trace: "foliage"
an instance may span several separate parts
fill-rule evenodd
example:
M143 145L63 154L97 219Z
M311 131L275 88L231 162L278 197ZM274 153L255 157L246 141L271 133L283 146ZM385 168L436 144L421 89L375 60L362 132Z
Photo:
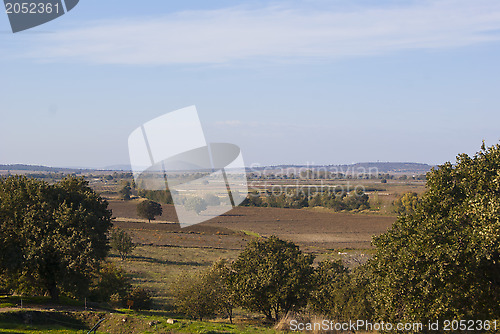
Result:
M123 200L130 200L132 192L132 188L131 187L130 182L125 182L119 192L120 195Z
M126 258L136 247L132 240L132 237L128 233L121 229L118 228L111 231L110 242L112 248L116 250L119 254L122 260L125 260Z
M184 205L187 210L193 211L197 213L198 214L207 209L207 203L204 199L197 197L190 197L185 200Z
M219 260L214 263L205 276L205 281L212 286L216 293L216 312L221 316L229 318L230 322L233 323L233 312L235 301L235 295L233 287L234 281L234 274L229 263L225 260Z
M414 213L419 201L418 196L418 194L414 192L410 192L405 194L400 198L398 199L393 202L394 207L394 211L399 215L407 215L412 214Z
M152 308L152 302L151 293L147 290L140 287L136 287L125 297L126 305L132 309L139 310L147 310Z
M146 219L150 222L151 220L155 220L156 215L157 216L161 216L163 212L161 204L158 203L150 200L144 200L137 204L137 214L141 217Z
M93 191L83 178L68 177L57 183L52 185L45 182L18 176L14 176L0 180L0 253L0 270L12 281L16 282L19 290L26 288L32 292L48 291L53 299L58 299L60 291L76 296L85 295L94 272L109 250L106 236L111 224L111 211L107 209L108 203Z
M340 261L332 261L328 260L319 263L312 276L312 282L313 282L311 294L309 301L309 306L312 311L318 314L329 315L336 315L340 312L336 308L343 305L338 299L344 295L337 293L343 290L343 287L348 279L348 271Z
M104 262L101 266L98 272L94 275L90 290L90 299L97 302L106 302L110 301L113 295L118 296L119 300L124 300L130 290L130 281L124 270L116 266L110 262Z
M146 198L152 201L153 201L165 204L173 204L173 200L170 192L169 189L163 190L153 190L139 189L137 192L140 197Z
M192 318L201 320L209 318L213 318L216 314L218 309L218 292L213 280L206 271L202 273L194 274L186 274L179 276L173 288L175 290L176 298L176 307L179 312L183 313Z
M390 231L374 240L377 247L376 255L370 265L373 269L372 282L373 304L378 318L388 321L425 321L429 319L492 319L500 317L500 149L498 145L488 148L483 147L473 158L463 154L458 156L456 164L446 163L428 174L427 191L416 204L413 211L400 216Z
M267 193L265 196L261 197L258 192L253 192L249 193L246 200L241 204L247 206L257 206L287 208L293 208L316 207L320 206L338 211L366 210L370 208L369 199L368 195L364 193L361 189L354 189L348 194L344 192L334 190L321 192L317 191L306 192L302 190L291 189L281 193Z
M232 268L234 272L234 281L233 285L236 301L239 305L251 311L263 313L269 321L275 321L288 312L300 309L306 304L311 285L311 276L313 272L312 262L315 256L302 254L298 247L291 242L281 240L273 235L267 239L259 239L251 241L233 264Z

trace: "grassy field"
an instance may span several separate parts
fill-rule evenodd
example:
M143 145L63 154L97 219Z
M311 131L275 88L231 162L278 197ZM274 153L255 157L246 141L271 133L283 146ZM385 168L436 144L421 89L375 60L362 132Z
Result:
M117 256L110 257L111 261L125 269L130 274L133 283L144 287L153 292L155 308L169 311L173 311L173 292L176 291L175 282L176 278L183 273L188 272L194 272L206 269L216 260L222 258L230 260L235 259L239 252L232 250L176 247L140 246L135 249L132 256L123 261Z
M119 313L91 312L93 311L70 312L28 311L12 311L0 313L0 333L39 334L45 333L54 334L80 334L87 333L100 319L104 319L96 333L143 333L147 334L160 333L220 333L251 334L258 333L267 334L282 333L272 328L250 323L238 323L232 324L225 322L220 319L216 321L196 321L185 319L176 319L174 323L167 322L169 318L154 312L129 312L125 310Z

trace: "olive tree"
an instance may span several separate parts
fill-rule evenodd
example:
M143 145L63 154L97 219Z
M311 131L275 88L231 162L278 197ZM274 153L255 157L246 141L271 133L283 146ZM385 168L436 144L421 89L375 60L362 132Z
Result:
M456 164L446 163L427 174L427 190L410 211L400 216L392 228L385 234L375 238L376 254L370 264L373 268L372 287L374 306L380 319L395 321L423 321L433 319L497 319L500 314L500 145L487 148L483 145L480 151L473 157L463 154L458 156Z
M161 216L163 212L161 204L158 203L150 200L144 200L137 204L137 214L141 217L149 220L147 221L155 220L156 215L157 216Z
M80 296L86 293L94 271L98 268L100 263L106 256L109 250L107 234L111 226L111 212L108 208L108 203L92 190L83 178L68 177L53 185L35 179L18 176L12 176L5 179L0 179L0 252L0 268L4 276L18 283L17 288L41 293L48 292L53 299L57 300L61 291L76 296Z
M237 303L246 309L264 314L269 321L275 321L290 311L297 311L306 304L311 286L312 264L315 256L303 254L294 243L272 236L267 239L259 239L251 241L233 264L234 278L233 287Z

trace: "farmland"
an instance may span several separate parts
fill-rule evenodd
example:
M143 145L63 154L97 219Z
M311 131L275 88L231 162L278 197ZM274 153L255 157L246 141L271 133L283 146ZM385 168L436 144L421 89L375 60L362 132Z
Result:
M147 317L133 320L136 328L143 328L146 320L156 319L160 325L164 315L171 317L179 317L174 307L177 278L186 273L193 273L207 269L218 259L234 260L250 241L258 237L268 237L272 235L295 242L304 252L314 254L316 258L315 263L325 259L341 259L348 267L354 267L366 261L372 254L371 238L375 235L380 235L389 229L396 219L392 205L393 201L409 190L420 194L424 189L424 183L419 180L390 180L382 185L379 180L333 180L323 181L315 180L299 181L301 185L324 183L337 186L361 185L366 189L370 199L371 209L355 212L335 212L329 209L320 207L296 209L288 208L256 207L237 207L222 215L200 224L181 229L173 205L162 204L163 214L150 222L138 216L136 206L142 199L135 196L127 201L120 199L119 189L127 179L117 177L115 172L115 177L111 179L105 175L85 177L90 180L91 186L107 200L113 213L113 227L125 230L132 238L137 247L126 260L122 260L113 249L107 259L125 270L133 285L143 287L152 292L154 312L159 312L160 317ZM263 181L251 181L250 188L262 190L272 186L289 187L298 185L296 180L283 180ZM239 308L235 310L236 323L247 323L251 318L258 323L263 319L257 314L249 313ZM116 319L104 322L102 329L111 332L117 332ZM57 306L44 307L39 305L33 309L50 310ZM80 311L76 309L76 318L82 317ZM208 325L199 324L204 328Z

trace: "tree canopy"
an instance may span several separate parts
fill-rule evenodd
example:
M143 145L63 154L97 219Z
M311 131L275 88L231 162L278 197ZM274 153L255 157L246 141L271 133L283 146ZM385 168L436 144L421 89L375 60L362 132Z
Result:
M145 200L137 204L137 214L141 217L146 219L150 222L151 220L155 220L155 216L159 216L163 213L161 204L158 203L150 200Z
M233 286L237 303L246 309L264 314L268 320L275 321L289 311L297 310L306 305L311 283L311 276L314 270L312 264L315 256L303 254L294 243L281 240L274 235L266 239L259 239L251 241L233 264L234 278Z
M83 178L68 177L52 185L46 182L19 176L13 176L0 180L0 253L0 267L2 274L15 289L36 292L47 291L53 299L57 299L61 291L76 296L86 293L93 274L107 254L109 249L107 238L107 233L111 226L111 212L108 208L108 203L93 191Z
M412 201L412 210L406 210L387 233L375 238L376 254L370 265L373 269L372 286L373 302L379 318L386 320L469 319L494 319L500 317L500 145L487 148L483 145L481 149L473 158L463 154L458 156L456 164L447 163L431 171L427 176L427 190L418 201Z

